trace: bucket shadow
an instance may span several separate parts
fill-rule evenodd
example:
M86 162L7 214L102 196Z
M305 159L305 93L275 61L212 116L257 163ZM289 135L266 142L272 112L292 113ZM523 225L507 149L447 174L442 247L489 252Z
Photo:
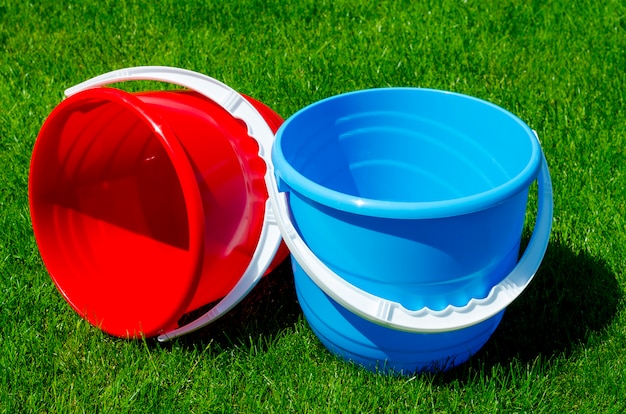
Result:
M505 369L513 362L530 363L539 358L547 360L556 355L570 354L575 347L586 342L590 335L600 333L609 325L621 306L624 296L619 286L615 275L602 260L583 252L577 253L557 241L551 243L537 275L525 292L507 308L501 323L484 347L465 363L445 372L434 374L434 381L441 383L456 381L464 382L478 371L488 376L494 367L499 365ZM217 321L197 331L176 339L181 345L189 348L211 344L223 349L249 344L250 338L272 338L281 331L294 326L302 314L296 296L291 262L289 257L270 274L264 277L243 301ZM200 309L184 317L191 321L207 309ZM167 347L169 343L159 345Z
M226 349L243 344L248 345L251 338L260 338L269 339L283 330L295 325L302 312L297 301L290 258L289 256L269 274L263 277L259 282L239 304L216 321L196 331L176 339L184 347L195 347L210 343L220 348ZM183 325L195 319L204 313L214 305L210 304L184 315L179 324ZM167 346L172 342L166 342L160 346Z
M506 367L515 360L524 363L530 363L539 358L547 360L556 355L569 355L577 345L586 343L591 335L601 333L610 323L622 305L624 295L619 286L615 275L603 261L584 252L576 253L557 241L551 243L540 268L534 279L525 292L507 308L501 323L485 346L466 363L445 373L441 373L439 379L443 381L468 378L472 372L481 371L487 375L495 365Z

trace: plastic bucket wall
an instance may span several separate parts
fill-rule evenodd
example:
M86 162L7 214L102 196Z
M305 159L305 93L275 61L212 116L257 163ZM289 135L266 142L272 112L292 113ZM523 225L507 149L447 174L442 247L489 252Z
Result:
M423 89L400 88L359 91L326 99L303 109L288 119L278 131L272 157L281 190L287 191L292 222L298 233L320 260L349 283L376 296L397 302L409 309L443 309L449 305L464 306L471 298L482 298L511 271L517 261L529 185L539 172L541 150L531 130L515 116L492 104L462 95ZM312 328L328 348L346 358L371 367L375 366L408 372L436 367L444 369L464 361L485 343L502 318L502 312L479 324L453 332L422 334L396 331L364 320L344 309L317 287L294 260L296 287L305 316Z
M309 278L296 261L292 261L294 270L297 297L304 314L311 328L326 348L345 359L363 366L373 371L384 372L395 372L408 374L423 370L445 370L464 362L484 345L500 322L504 312L476 325L456 331L432 334L424 333L409 333L378 325L361 318L341 306L327 295Z
M183 314L221 298L231 290L248 265L257 245L263 222L267 192L264 184L265 164L259 156L259 146L247 133L246 126L206 97L189 91L155 92L133 94L110 88L96 88L72 95L53 110L40 131L32 156L29 186L33 226L42 257L57 287L76 311L90 322L110 334L123 337L153 336L175 327ZM279 116L260 102L247 98L259 110L273 131L283 122ZM287 255L283 247L276 256L268 272Z

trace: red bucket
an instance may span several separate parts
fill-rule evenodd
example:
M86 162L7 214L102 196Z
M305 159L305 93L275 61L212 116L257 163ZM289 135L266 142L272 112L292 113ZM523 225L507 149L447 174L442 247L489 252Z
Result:
M243 98L225 85L199 74L174 68L143 67L118 71L95 78L67 91L68 97L53 110L40 131L32 155L29 180L29 194L33 228L43 260L56 286L77 313L107 333L121 337L160 336L166 339L192 331L218 318L238 303L264 274L268 273L285 258L288 253L272 220L265 183L266 165L262 156L272 144L252 138L245 121L231 115L239 106L258 111L274 133L283 120L267 106L249 97ZM114 82L140 79L159 80L185 86L191 90L132 93L100 86ZM181 327L177 324L183 315L221 299L215 307L191 324Z

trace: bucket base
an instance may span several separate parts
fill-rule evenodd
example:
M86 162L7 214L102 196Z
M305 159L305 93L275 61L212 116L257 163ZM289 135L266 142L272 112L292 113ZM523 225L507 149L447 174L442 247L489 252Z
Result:
M464 363L486 343L501 321L504 311L477 325L451 332L427 334L403 332L375 324L357 316L344 308L323 292L306 274L295 259L291 259L293 268L297 296L308 324L326 348L343 359L358 364L371 371L385 373L396 373L407 375L422 372L442 372Z

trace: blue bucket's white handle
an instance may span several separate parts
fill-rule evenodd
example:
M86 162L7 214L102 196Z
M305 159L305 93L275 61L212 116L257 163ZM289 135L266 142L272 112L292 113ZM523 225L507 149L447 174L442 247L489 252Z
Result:
M471 299L465 306L459 307L450 305L442 310L433 310L426 307L416 311L408 310L399 303L387 300L373 295L349 283L336 274L317 258L302 239L291 222L285 193L279 193L275 177L267 181L270 198L279 228L291 253L310 278L329 296L342 306L360 317L372 322L395 330L422 333L432 333L453 331L475 325L497 314L517 298L532 280L543 258L548 244L553 214L552 186L546 159L542 151L542 161L538 179L538 211L533 233L524 254L510 274L490 290L488 297Z
M264 118L244 97L228 86L208 76L191 71L172 67L145 66L117 70L100 75L70 88L64 92L67 97L84 90L124 81L149 80L165 82L185 87L203 95L219 105L234 117L240 119L246 123L249 135L259 143L259 155L267 164L274 139L274 135ZM163 342L197 330L221 317L239 303L259 281L271 263L281 242L281 234L273 218L271 202L267 200L265 207L265 217L259 241L250 263L242 276L230 292L208 311L192 322L158 336L158 340ZM267 182L274 174L267 169L265 177Z

